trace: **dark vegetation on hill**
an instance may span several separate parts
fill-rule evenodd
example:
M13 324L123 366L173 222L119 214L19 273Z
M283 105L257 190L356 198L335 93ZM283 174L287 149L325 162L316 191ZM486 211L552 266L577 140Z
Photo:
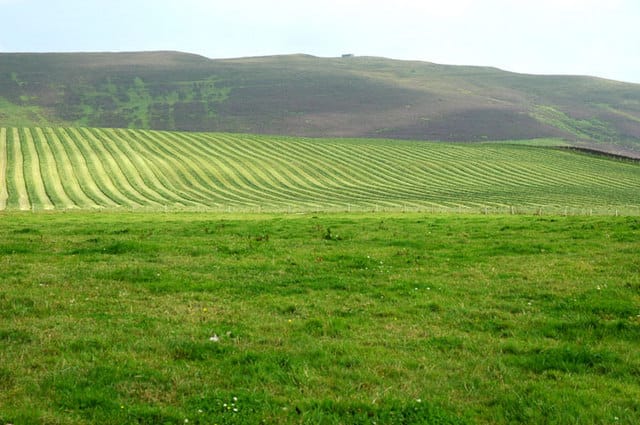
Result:
M624 83L590 77L536 76L511 73L492 68L438 65L433 63L400 61L372 57L322 58L301 55L219 60L211 60L200 56L174 52L133 53L0 54L0 124L21 126L46 125L146 128L168 130L241 132L309 136L370 137L458 141L505 140L557 137L581 147L640 157L640 85Z

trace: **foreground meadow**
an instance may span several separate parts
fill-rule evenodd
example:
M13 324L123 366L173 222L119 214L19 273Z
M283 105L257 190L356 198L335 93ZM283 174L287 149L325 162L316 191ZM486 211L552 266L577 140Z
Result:
M638 424L640 416L640 217L556 217L399 214L307 215L245 215L96 213L16 214L0 215L0 423L31 424L135 423L140 424L373 423L498 424L527 423L597 423Z

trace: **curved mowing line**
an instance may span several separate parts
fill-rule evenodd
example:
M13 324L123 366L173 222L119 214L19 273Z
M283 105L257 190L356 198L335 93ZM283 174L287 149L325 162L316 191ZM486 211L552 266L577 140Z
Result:
M307 190L303 186L291 185L291 181L279 180L274 175L282 167L267 161L255 151L253 156L247 155L240 143L241 138L236 139L232 142L221 137L217 138L197 137L202 135L195 134L191 137L198 140L203 150L221 163L220 166L242 175L246 181L255 187L262 196L285 202L297 201L301 202L307 198L316 199L318 194Z
M302 142L308 145L305 150L306 155L300 155L309 161L314 161L314 157L321 155L326 166L326 174L330 173L328 177L340 175L345 176L340 179L351 187L373 186L387 189L409 191L414 192L418 194L423 192L422 188L414 188L406 185L406 182L398 179L395 175L389 173L388 170L382 170L373 164L365 163L360 160L363 158L360 151L352 145L326 144L315 144L307 142Z
M0 130L0 211L5 210L8 197L7 182L6 176L7 168L7 149L6 132L6 128L2 127Z
M139 148L139 144L132 140L126 132L115 129L110 129L109 132L111 138L119 142L118 146L122 154L132 163L129 165L135 169L143 183L164 200L163 204L168 205L172 202L177 206L196 205L200 205L187 197L179 195L176 190L169 187L159 179L157 175L153 172L153 163L156 158L151 155L149 151L142 153L135 150L134 146Z
M219 172L213 165L208 162L209 158L203 158L203 155L193 150L189 143L185 140L185 136L166 132L153 132L152 137L166 149L170 150L173 156L173 160L177 165L181 166L184 171L189 173L201 189L206 193L210 193L214 201L225 203L234 202L245 203L248 199L242 192L234 189L232 184L225 179L226 176Z
M23 128L23 155L26 169L25 172L25 178L30 184L30 188L33 191L31 201L32 206L40 205L44 210L50 210L54 208L53 204L47 192L42 178L39 158L31 132L28 128Z
M84 192L100 207L115 207L119 206L118 202L110 197L98 184L93 176L86 158L72 137L69 129L59 128L57 132L72 166L78 178L78 182Z
M144 164L138 163L134 165L132 157L124 153L123 149L126 144L122 139L118 138L114 132L97 129L92 129L91 131L94 138L100 141L112 158L110 162L115 162L117 166L122 172L122 174L130 184L137 192L149 202L153 204L166 205L166 197L157 192L155 188L149 187L142 177L141 170L146 168Z
M208 205L203 199L203 193L195 188L183 171L181 167L177 168L173 161L175 161L175 156L169 154L162 144L156 141L152 140L150 136L142 133L142 131L121 129L116 131L118 131L128 138L131 142L130 146L137 155L147 159L150 171L161 183L170 192L175 194L181 198L187 200L193 205L202 207Z
M56 208L71 208L76 207L75 203L68 196L64 188L56 166L57 162L46 140L41 128L32 129L35 133L34 141L40 163L41 174L43 178L45 187L50 198Z
M79 182L71 160L57 135L52 128L46 128L41 131L42 135L41 139L47 146L53 157L57 171L57 174L66 193L75 205L80 208L84 208L88 207L93 208L98 207L97 203L84 192Z
M261 143L247 137L243 137L233 143L233 148L239 152L242 151L247 158L254 161L256 156L261 159L268 158L273 163L277 163L278 167L269 167L270 177L280 184L297 191L300 196L310 197L316 204L320 201L336 205L361 200L371 201L371 193L366 193L366 196L361 196L355 191L350 188L352 181L341 184L333 175L330 179L325 176L322 180L312 175L308 171L312 171L318 175L324 162L317 161L306 169L299 166L301 157L304 155L302 150L294 153L290 153L281 149L282 144L272 143L268 140Z
M640 190L640 167L634 164L625 166L584 156L548 150L501 147L420 144L350 143L340 139L319 141L271 136L162 132L104 129L37 129L0 130L0 182L0 207L29 209L30 199L41 199L43 190L56 207L73 204L81 207L126 205L159 207L173 205L178 207L253 208L294 211L307 210L361 210L452 208L466 210L507 207L548 208L636 204Z
M68 128L67 130L74 142L85 159L91 174L91 177L105 194L116 203L117 206L121 206L140 207L140 205L128 198L126 194L121 192L117 187L112 177L103 164L103 160L102 156L98 154L92 145L76 128Z
M322 186L327 194L329 200L342 204L349 201L353 202L359 199L371 200L371 190L364 186L372 187L374 183L365 177L359 176L357 171L352 167L349 173L345 172L339 167L334 166L337 161L331 155L321 156L314 150L314 146L303 143L297 143L287 139L272 143L272 151L290 162L285 169L303 176L307 176L307 179L323 181ZM385 184L380 184L376 187L389 189L390 185L386 181ZM375 176L382 179L385 176ZM257 144L261 143L252 139Z
M128 202L132 207L143 206L150 204L157 206L159 203L147 198L136 188L120 165L119 158L114 158L113 154L106 146L107 142L98 138L90 129L78 129L78 133L82 135L95 154L100 158L101 165L116 189L123 196L127 198Z
M15 162L13 166L14 176L13 174L14 187L16 191L16 195L18 202L17 201L19 210L28 210L32 207L29 198L29 194L24 176L24 162L21 143L18 130L17 128L12 128L12 134L13 138L12 142L13 156Z
M321 170L324 162L316 158L316 162L312 164L309 162L307 167L301 167L301 159L308 154L304 151L287 151L282 149L282 144L273 143L266 140L262 143L246 136L232 145L239 151L242 151L247 158L257 157L263 160L270 159L264 163L277 165L278 166L264 167L262 171L279 185L297 190L300 194L304 193L316 202L321 200L325 203L341 203L358 197L363 192L356 190L352 190L353 181L340 180L337 173L330 176L326 175L331 171ZM338 197L336 190L337 186L342 189L342 194L347 196ZM320 179L318 175L324 176Z
M208 176L203 172L201 164L190 154L181 149L184 143L177 142L168 137L169 133L143 130L143 134L161 150L173 168L180 171L184 175L186 179L184 183L188 187L193 187L199 189L200 193L200 198L208 205L213 205L216 203L222 203L237 202L241 203L246 199L229 190L228 191L227 187L213 176Z
M269 199L276 200L280 197L268 191L259 189L256 182L252 179L232 162L226 158L208 153L201 143L196 140L189 134L184 134L179 143L181 148L186 151L199 162L201 169L211 177L219 181L229 190L248 201L255 204L259 204ZM201 158L207 158L209 163L203 163Z

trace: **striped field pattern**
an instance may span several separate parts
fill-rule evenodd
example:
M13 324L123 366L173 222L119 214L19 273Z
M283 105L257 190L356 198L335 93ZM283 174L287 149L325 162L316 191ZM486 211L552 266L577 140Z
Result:
M596 213L636 214L640 212L640 164L549 148L510 144L445 144L372 140L317 139L209 133L181 133L116 129L60 128L0 128L0 210L54 210L87 209L262 211L409 210L510 212L519 211L588 211Z

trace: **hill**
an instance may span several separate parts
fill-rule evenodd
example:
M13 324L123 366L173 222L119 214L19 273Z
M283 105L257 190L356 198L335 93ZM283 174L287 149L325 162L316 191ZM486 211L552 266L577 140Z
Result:
M630 214L640 213L637 195L640 191L640 164L629 160L612 159L555 148L514 143L455 144L365 139L310 139L216 133L166 132L141 130L76 128L2 128L0 132L0 210L101 209L251 211L416 211L496 212ZM555 142L536 140L537 145Z
M411 62L368 57L322 58L300 55L221 60L211 60L200 56L174 52L132 53L0 54L0 124L16 126L84 126L196 131L215 131L323 137L368 137L458 141L511 140L547 137L561 138L574 145L640 157L640 85L623 83L589 77L521 75L490 68L439 65L425 62Z

